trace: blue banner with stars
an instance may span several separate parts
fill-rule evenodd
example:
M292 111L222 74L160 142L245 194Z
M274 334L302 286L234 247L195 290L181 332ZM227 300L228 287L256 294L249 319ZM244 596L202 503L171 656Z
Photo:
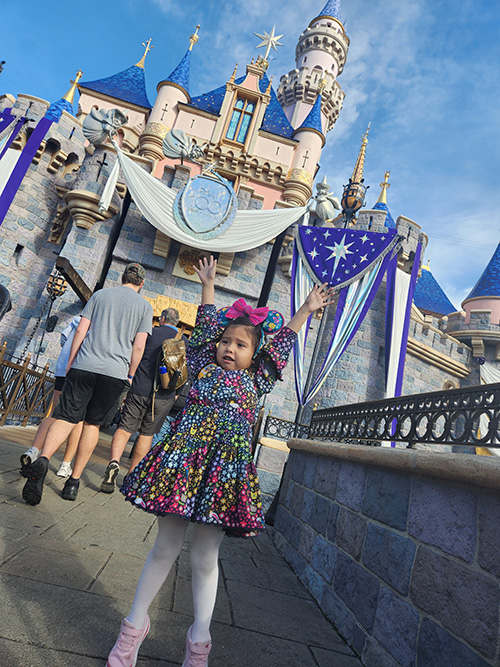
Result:
M390 229L383 233L362 230L322 227L299 226L295 229L297 249L311 278L318 284L327 283L337 291L357 280L366 273L389 252L396 251L399 246L400 238L395 229Z

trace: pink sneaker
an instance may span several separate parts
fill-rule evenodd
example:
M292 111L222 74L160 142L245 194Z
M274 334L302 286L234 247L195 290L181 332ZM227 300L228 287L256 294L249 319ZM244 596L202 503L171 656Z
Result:
M107 661L107 667L135 667L140 646L147 635L150 627L150 620L147 615L143 629L137 629L133 626L125 619L122 621L118 638L109 655Z
M187 633L186 640L186 655L182 667L208 667L208 656L212 647L211 640L207 643L193 643L191 640L191 635L192 627L190 627Z

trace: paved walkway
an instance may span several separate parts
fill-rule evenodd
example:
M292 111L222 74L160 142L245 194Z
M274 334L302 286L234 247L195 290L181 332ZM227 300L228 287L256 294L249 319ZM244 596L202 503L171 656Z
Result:
M60 460L57 456L49 473L42 503L35 507L25 505L21 495L24 480L19 474L19 458L34 430L3 427L0 431L0 524L3 548L0 557L0 664L5 667L103 667L109 650L114 643L122 617L127 615L143 562L155 539L155 518L125 503L120 493L108 495L98 492L108 444L102 442L84 475L84 484L75 503L62 500L59 494L64 482L54 474ZM358 667L362 664L356 659L272 544L270 532L250 540L226 539L221 548L221 576L212 629L213 646L209 667ZM183 661L185 633L191 622L192 612L188 548L185 548L150 611L151 631L141 648L138 667L178 667Z

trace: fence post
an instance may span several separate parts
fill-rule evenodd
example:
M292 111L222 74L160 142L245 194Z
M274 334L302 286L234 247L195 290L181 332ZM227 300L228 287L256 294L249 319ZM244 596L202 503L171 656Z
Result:
M26 393L26 406L27 408L25 418L23 419L22 426L25 427L33 411L34 406L44 382L49 368L49 363L47 362L43 370L38 382L38 387L35 392L31 402L28 405L28 393Z
M25 377L28 367L30 360L30 354L28 354L26 359L20 370L20 374L14 389L11 399L5 408L5 412L0 421L0 426L4 426L8 415L14 403L16 402L19 389Z

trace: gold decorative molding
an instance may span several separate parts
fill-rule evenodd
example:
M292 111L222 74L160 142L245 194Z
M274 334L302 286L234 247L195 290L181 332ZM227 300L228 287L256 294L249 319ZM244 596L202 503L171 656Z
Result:
M194 282L201 283L193 268L193 264L203 257L209 257L211 253L207 251L185 245L181 245L172 273L173 276L183 278ZM219 257L217 261L217 267L216 274L224 276L228 276L231 268L234 257L234 253L219 253Z
M180 318L180 324L186 325L191 328L194 328L196 320L197 305L182 301L163 295L157 295L154 299L144 296L144 298L153 306L153 315L155 319L160 317L162 311L166 308L174 308L179 312Z
M154 255L163 257L167 258L171 245L172 238L170 237L159 230L156 230L155 240L153 250Z
M296 180L305 183L309 186L312 187L314 179L314 176L309 172L303 169L295 168L291 168L288 172L286 176L286 180Z
M52 222L48 239L48 243L59 244L62 242L64 234L70 220L70 209L64 204L58 204L56 216Z
M73 190L67 192L63 198L69 209L74 222L77 227L86 229L90 229L95 222L102 221L111 217L119 212L119 208L115 204L111 203L108 210L102 214L99 209L100 195L84 190Z
M54 152L50 159L49 163L46 170L50 173L55 174L67 159L69 155L61 150L58 151Z
M467 377L470 373L470 369L465 365L456 361L450 357L441 353L409 336L408 341L407 352L413 356L423 360L430 364L455 376L461 378Z

